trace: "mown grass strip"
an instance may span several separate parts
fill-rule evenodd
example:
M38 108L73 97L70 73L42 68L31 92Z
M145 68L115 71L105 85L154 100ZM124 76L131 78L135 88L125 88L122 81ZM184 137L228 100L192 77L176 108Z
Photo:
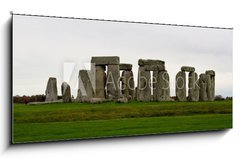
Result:
M103 120L125 118L137 118L148 117L171 116L191 115L198 114L225 114L232 113L232 101L227 101L200 102L142 102L118 103L113 102L97 104L79 103L63 103L42 105L38 105L32 106L20 104L14 104L14 123L33 123L56 122L69 122L73 121L94 120Z
M198 131L205 131L232 128L232 114L209 114L207 115L178 116L159 117L141 118L130 118L120 119L102 120L84 121L62 122L40 123L18 123L14 124L14 143L31 142L36 142L51 141L62 140L95 138L106 137L131 136L136 135L158 134L167 133L189 132Z

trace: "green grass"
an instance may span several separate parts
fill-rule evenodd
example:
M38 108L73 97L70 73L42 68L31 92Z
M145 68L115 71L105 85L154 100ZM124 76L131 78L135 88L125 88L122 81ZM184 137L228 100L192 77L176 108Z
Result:
M58 122L66 122L84 120L93 120L112 119L125 118L148 117L171 116L202 114L225 114L232 113L232 103L229 99L229 101L200 102L139 102L121 103L117 103L111 102L99 104L77 103L62 103L42 105L32 105L14 104L14 123L27 123Z
M14 130L13 131L14 143L31 142L71 139L79 139L94 138L114 136L122 136L166 133L185 132L211 130L226 129L232 127L232 101L228 100L224 101L204 102L140 102L118 103L110 102L99 104L77 103L63 103L40 105L34 105L14 104L13 125Z
M64 122L40 123L20 123L14 124L14 143L28 142L51 141L61 140L68 139L80 139L93 138L106 137L115 136L113 137L122 136L127 136L149 134L171 133L182 132L200 131L211 130L216 130L230 128L232 127L232 118L231 114L212 114L210 115L203 115L185 116L163 117L134 118L103 120L86 121Z

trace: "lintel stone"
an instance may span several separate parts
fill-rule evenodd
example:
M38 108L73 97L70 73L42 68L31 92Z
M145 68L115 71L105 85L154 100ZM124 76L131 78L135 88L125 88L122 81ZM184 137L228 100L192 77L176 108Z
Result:
M132 69L132 64L127 64L123 63L119 65L119 69L121 70L125 70L128 71L126 70L131 71Z
M196 71L195 70L195 68L194 67L186 66L182 66L181 69L181 71L192 72Z
M165 66L163 65L145 65L144 68L145 66L145 71L165 71Z
M163 65L166 63L164 61L160 60L145 59L140 59L138 60L138 64L139 66L150 65Z
M98 57L92 57L91 62L91 63L95 63L97 65L118 65L120 60L119 61L119 57L117 56L100 56Z

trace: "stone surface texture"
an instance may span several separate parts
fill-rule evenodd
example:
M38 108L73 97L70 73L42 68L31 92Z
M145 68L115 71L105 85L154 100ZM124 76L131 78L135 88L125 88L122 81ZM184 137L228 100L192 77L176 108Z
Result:
M176 99L179 101L185 101L187 100L186 95L186 75L185 71L179 71L176 76L176 83L175 81L176 87Z
M47 102L51 101L55 101L58 100L57 87L57 79L53 77L50 77L47 84L46 91L45 90L46 97L45 101Z
M120 94L120 74L119 65L108 65L107 74L106 86L107 90L106 89L107 93L107 98L110 99L118 99Z
M188 87L188 97L189 101L199 101L199 91L200 87L198 85L198 76L196 72L189 72L189 78L188 82L189 80Z
M72 101L71 96L71 89L69 84L65 82L63 82L61 86L62 98L63 102L71 102Z

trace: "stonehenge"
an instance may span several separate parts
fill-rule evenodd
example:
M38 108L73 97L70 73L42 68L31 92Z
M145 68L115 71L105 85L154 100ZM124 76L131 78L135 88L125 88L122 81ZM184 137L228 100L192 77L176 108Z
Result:
M139 59L138 63L139 67L138 73L138 77L137 92L136 91L137 96L136 97L138 101L166 101L170 100L170 95L169 80L169 76L166 70L165 69L165 62L160 60L143 59ZM152 72L152 78L151 75L151 70ZM151 93L151 88L152 90L153 93Z
M68 84L65 82L63 82L61 86L62 98L63 102L71 102L72 101L71 98L71 90L69 84Z
M94 103L99 103L109 101L114 101L120 103L125 103L131 100L142 101L148 102L153 101L157 102L177 100L182 102L187 101L213 101L215 98L215 71L211 70L207 70L199 75L195 71L195 67L186 66L182 66L179 72L177 72L175 79L175 93L176 97L170 97L170 78L165 66L165 61L149 59L138 59L138 68L137 81L134 82L133 65L128 63L120 63L120 58L117 56L100 56L91 58L91 69L89 70L83 69L79 70L78 79L78 85L77 96L75 100L72 99L70 85L64 81L61 86L62 98L62 102L73 102L71 101ZM56 101L58 100L57 89L57 82L56 78L50 77L48 81L45 93L46 93L46 102Z
M130 64L120 64L119 69L120 67L120 71L122 71L122 74L120 79L121 83L121 90L122 96L128 99L128 100L133 99L134 99L135 93L134 79L132 69L132 65Z
M200 74L198 80L198 75L195 71L195 67L183 66L181 67L181 71L178 72L176 76L176 83L175 81L176 87L176 99L179 101L213 101L215 98L215 73L213 70L209 70L204 73ZM188 97L186 97L186 72L189 72L188 77Z
M96 81L96 86L95 97L101 98L114 99L118 99L120 95L120 86L119 82L120 78L119 57L117 56L104 56L102 57L92 57L91 62L91 63L95 65L95 70L91 70L94 71L95 71ZM107 66L107 75L105 72ZM106 91L105 89L106 86Z
M58 100L57 87L57 82L56 78L52 77L50 77L48 81L45 93L46 97L45 101L48 102L52 101L56 101Z

